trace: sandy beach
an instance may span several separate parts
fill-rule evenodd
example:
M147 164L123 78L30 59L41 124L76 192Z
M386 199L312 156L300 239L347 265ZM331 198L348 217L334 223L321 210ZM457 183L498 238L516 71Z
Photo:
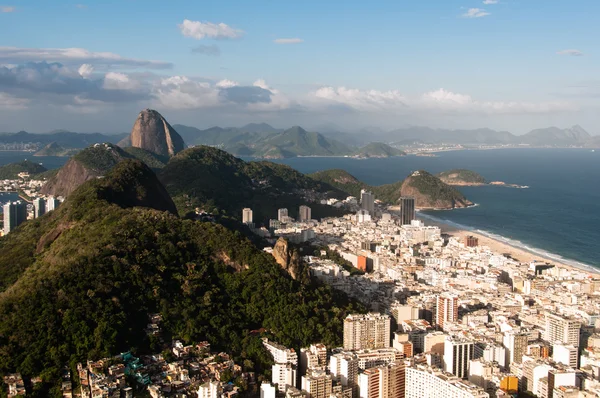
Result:
M494 252L501 254L508 254L513 258L521 262L526 263L534 261L553 264L558 267L573 270L581 271L587 273L591 276L600 277L600 270L596 271L587 267L578 267L560 262L555 259L545 257L528 251L524 249L512 246L507 243L493 239L484 235L471 231L460 230L453 226L436 221L428 219L422 219L426 225L432 225L440 227L443 233L458 237L462 240L469 235L477 237L479 241L479 246L487 246Z

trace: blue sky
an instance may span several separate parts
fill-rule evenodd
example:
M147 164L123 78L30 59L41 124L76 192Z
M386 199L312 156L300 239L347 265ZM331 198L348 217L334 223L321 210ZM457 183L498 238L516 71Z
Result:
M600 86L598 50L600 1L485 0L377 1L147 1L130 0L89 2L0 0L0 131L68 129L80 131L127 131L141 108L154 107L172 122L204 127L266 121L283 128L299 123L310 128L333 124L347 130L367 126L391 128L412 124L456 128L488 127L522 133L532 128L554 125L565 127L578 123L598 135Z

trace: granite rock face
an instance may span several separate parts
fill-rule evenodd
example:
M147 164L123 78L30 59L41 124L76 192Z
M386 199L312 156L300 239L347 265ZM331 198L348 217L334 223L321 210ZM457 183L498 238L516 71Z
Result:
M131 132L130 139L131 146L141 148L162 156L173 156L185 148L184 140L181 137L159 112L150 109L146 109L140 112Z
M285 238L279 238L273 249L273 255L277 263L295 280L299 280L303 279L305 268L301 262L301 258L297 250L293 249Z

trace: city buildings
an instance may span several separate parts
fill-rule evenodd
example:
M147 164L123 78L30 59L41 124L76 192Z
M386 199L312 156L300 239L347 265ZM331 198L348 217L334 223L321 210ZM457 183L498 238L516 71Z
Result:
M307 206L303 205L299 207L299 221L302 222L310 221L312 218L311 212L311 208Z
M344 321L344 334L343 338L344 344L344 349L351 350L374 349L390 347L391 343L390 330L390 316L380 314L372 313L367 315L359 314L349 315Z
M406 368L405 393L405 398L489 398L489 394L485 392L482 388L449 374L430 368L421 366Z
M3 207L4 227L3 231L5 235L7 234L27 220L27 204L21 201L7 202Z
M374 202L374 196L372 192L364 190L361 190L361 194L360 198L361 208L366 211L372 216L373 216L375 211Z
M575 319L565 317L547 312L545 315L545 322L546 340L549 342L554 343L558 342L564 344L571 345L579 347L579 342L581 326L581 322Z
M245 224L252 224L253 222L253 213L252 209L248 208L244 208L242 211L242 222Z
M280 208L282 209L278 209L278 216L277 220L282 223L284 223L288 222L289 218L288 209L286 208Z
M55 210L61 204L61 200L59 198L52 196L48 196L46 199L46 212L49 212Z
M43 197L39 197L35 199L34 198L33 204L34 218L38 218L45 214L46 212L46 201Z
M443 359L444 365L444 371L445 371L463 379L467 379L469 372L469 361L474 358L474 342L460 337L447 336L444 345L444 355Z
M415 199L411 197L402 197L399 199L400 209L400 221L401 225L410 225L412 221L416 219L415 206Z
M454 295L448 294L442 294L437 297L436 304L436 325L443 329L445 324L449 322L457 322L458 318L458 297Z

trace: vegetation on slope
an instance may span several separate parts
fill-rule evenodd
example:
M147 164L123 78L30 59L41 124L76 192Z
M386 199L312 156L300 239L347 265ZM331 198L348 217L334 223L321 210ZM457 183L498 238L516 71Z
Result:
M168 161L168 157L161 156L154 153L141 148L133 147L130 146L123 148L124 151L133 157L140 160L152 169L155 170L161 169L165 166Z
M486 183L485 179L479 174L473 171L465 169L454 169L448 171L442 172L436 175L445 183L451 185L481 185Z
M378 142L372 142L356 151L355 156L363 158L371 158L369 157L381 158L397 156L403 156L407 154L404 151L394 148L384 143Z
M267 162L245 162L224 151L211 147L199 146L182 151L171 159L165 168L160 171L159 178L171 194L181 214L186 214L198 207L215 214L228 214L239 218L244 207L253 208L255 221L265 221L276 216L278 208L287 207L293 215L301 204L306 204L298 190L305 190L342 196L343 193L326 184L312 180L288 166ZM335 215L340 212L330 207L311 203L314 218L329 215Z
M45 172L47 169L43 166L37 163L26 160L20 162L8 164L0 167L0 179L17 179L19 173L25 172L33 175Z
M368 185L363 183L346 171L341 169L331 169L329 170L321 171L310 174L307 176L317 181L325 183L342 191L352 196L359 197L361 189L372 189Z
M0 298L0 372L19 371L26 377L41 375L45 382L57 382L64 364L112 355L129 350L137 354L162 351L162 347L158 340L147 336L144 331L149 313L162 313L164 341L178 338L190 343L207 340L216 348L232 352L237 360L250 359L259 367L263 354L258 337L248 332L265 327L274 339L294 348L319 341L331 346L340 345L344 316L351 311L361 310L326 286L302 284L294 281L276 264L271 256L259 250L247 240L219 225L179 219L170 213L136 206L153 197L159 185L150 170L138 162L122 162L103 178L86 182L75 191L59 209L18 228L8 236L0 239L0 278L5 286ZM17 265L12 257L8 260L10 253L23 253Z
M55 142L51 142L43 148L34 154L34 156L56 156L60 157L65 156L71 156L75 154L80 150L77 149L64 147Z

